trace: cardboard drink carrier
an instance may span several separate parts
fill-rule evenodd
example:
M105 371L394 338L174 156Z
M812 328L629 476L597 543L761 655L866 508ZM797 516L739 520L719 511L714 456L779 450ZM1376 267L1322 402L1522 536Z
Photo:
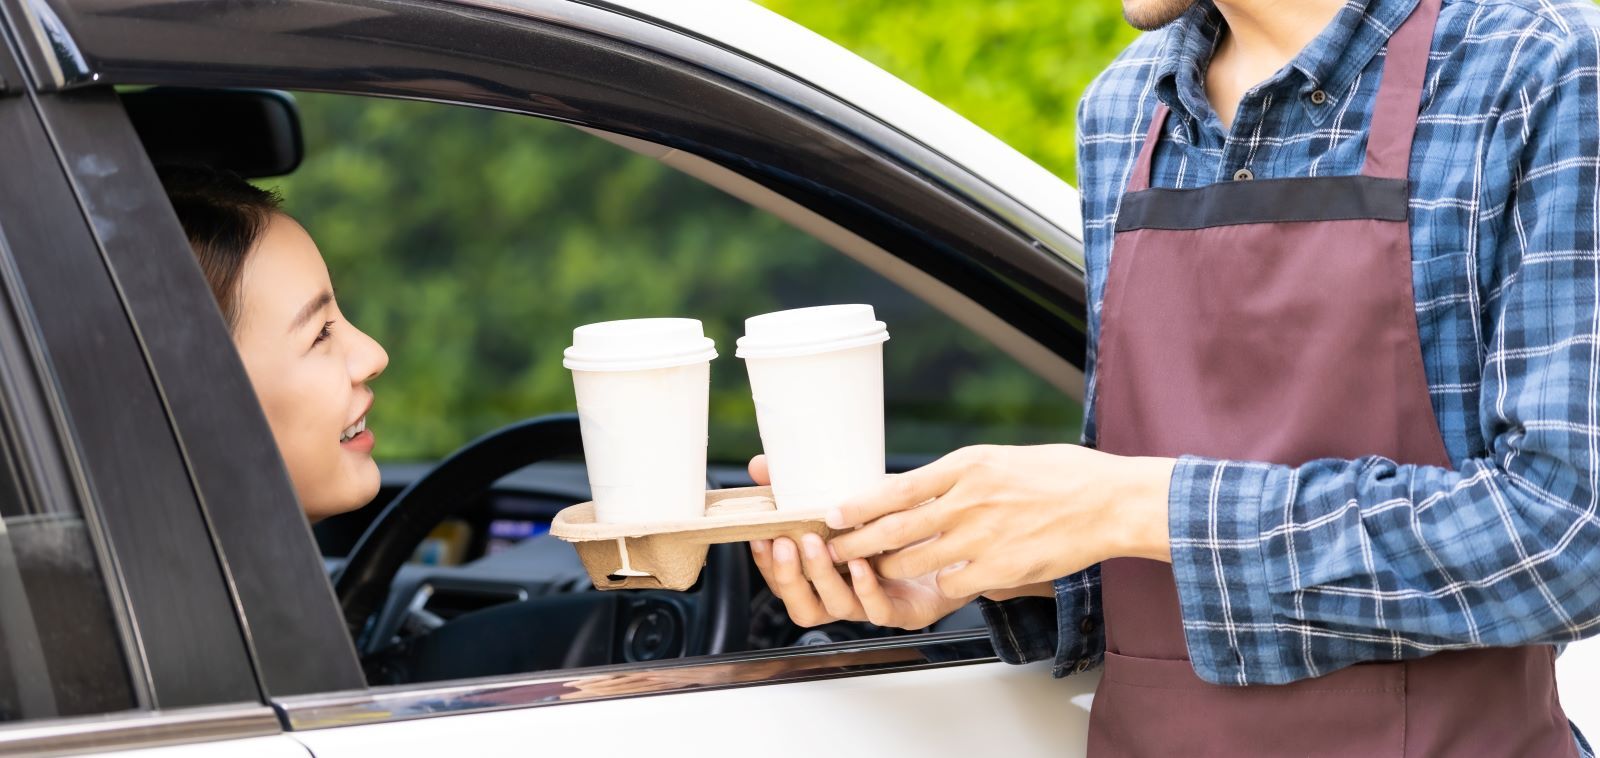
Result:
M825 525L825 510L799 511L777 511L770 487L749 487L707 491L705 516L681 520L633 523L596 523L592 501L560 510L552 523L550 534L574 545L596 590L634 589L686 590L696 583L712 544L788 537L798 544L802 534L813 533L828 541L838 532Z

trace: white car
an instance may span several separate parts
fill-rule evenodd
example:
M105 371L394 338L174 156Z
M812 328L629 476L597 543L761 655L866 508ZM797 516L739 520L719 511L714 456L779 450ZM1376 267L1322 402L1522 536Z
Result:
M752 282L761 291L814 286L801 299L874 291L912 315L885 319L902 342L951 336L968 360L1005 365L1049 409L1082 402L1085 295L1078 196L1072 187L926 96L837 46L754 5L728 0L274 0L26 0L5 3L0 76L0 461L0 756L109 752L143 756L368 756L594 754L1081 755L1097 672L1051 679L1048 664L1002 665L972 609L915 634L845 623L799 630L761 585L742 545L716 547L694 591L594 592L567 544L536 534L557 508L588 498L582 464L551 459L581 451L572 415L538 416L489 433L436 464L385 467L384 503L308 531L264 419L152 167L164 159L205 160L253 176L291 175L302 161L355 161L392 129L426 129L432 119L481 118L487 145L501 128L624 165L670 166L672 192L702 192L718 217L751 219L771 237L718 254L814 255L831 273L821 282ZM1600 732L1600 642L1575 643L1558 662L1565 708L1578 724ZM713 487L748 483L735 460L713 465ZM489 183L496 163L538 156L470 153ZM341 116L302 133L300 115L321 108ZM345 232L353 240L389 221L375 216ZM890 410L890 428L923 430ZM576 175L559 192L588 192Z

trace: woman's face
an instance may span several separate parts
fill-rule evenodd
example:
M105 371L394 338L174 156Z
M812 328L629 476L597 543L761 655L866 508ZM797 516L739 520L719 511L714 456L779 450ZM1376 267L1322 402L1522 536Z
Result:
M375 439L370 429L349 435L364 424L374 396L367 383L384 371L389 358L380 345L344 319L335 300L328 270L314 242L298 223L284 214L275 214L241 269L238 297L239 316L234 339L302 505L312 521L358 508L372 500L379 488L379 473L372 456Z

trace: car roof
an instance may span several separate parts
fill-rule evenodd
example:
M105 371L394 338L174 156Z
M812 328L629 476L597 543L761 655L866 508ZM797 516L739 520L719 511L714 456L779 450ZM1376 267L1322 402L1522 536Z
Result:
M1082 243L1082 220L1078 192L1070 184L923 92L837 44L776 13L747 0L602 0L590 3L685 32L794 77L884 123L990 182L993 186ZM456 0L469 5L516 7L524 5L516 0ZM1082 269L1080 250L1061 251Z

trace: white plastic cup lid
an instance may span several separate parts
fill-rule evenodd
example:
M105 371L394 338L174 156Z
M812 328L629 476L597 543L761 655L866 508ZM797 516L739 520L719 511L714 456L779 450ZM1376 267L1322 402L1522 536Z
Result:
M711 360L717 356L714 340L704 336L701 322L695 319L681 318L648 318L604 322L580 326L573 332L573 345L564 351L564 367L578 371L634 371L678 367Z
M860 347L880 343L890 339L885 324L876 319L873 307L864 303L803 308L775 312L747 318L745 322L745 335L737 340L736 356L745 359L786 358Z

